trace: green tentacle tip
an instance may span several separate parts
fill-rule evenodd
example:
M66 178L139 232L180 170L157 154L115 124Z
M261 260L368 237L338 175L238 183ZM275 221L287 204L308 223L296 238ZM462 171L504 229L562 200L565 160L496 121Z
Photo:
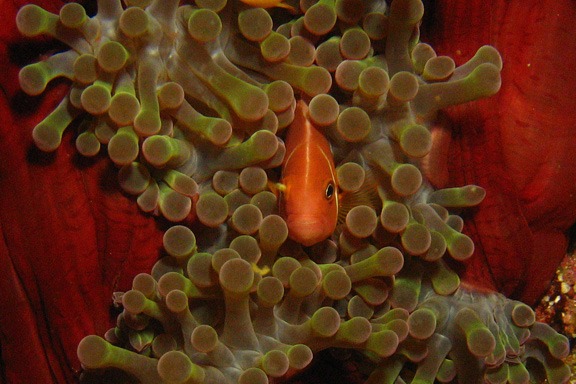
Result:
M343 57L352 60L362 60L369 54L371 47L370 39L366 32L360 28L352 28L343 33L340 43L340 50Z
M438 81L442 81L448 79L453 73L455 68L455 64L453 59L449 57L445 56L440 56L431 58L427 61L423 70L422 76L425 81L431 82Z
M387 35L388 31L388 18L384 13L380 12L372 12L364 15L362 24L363 28L372 40L380 40L384 39Z
M72 121L75 114L67 98L56 108L56 109L34 128L32 133L33 139L38 148L44 151L54 151L60 146L62 137L64 131Z
M283 80L287 82L295 88L301 90L309 96L313 97L320 94L328 93L332 84L332 78L329 71L322 67L311 65L313 66L305 67L281 62L262 70L272 78L279 80Z
M121 126L129 125L133 123L140 110L140 103L136 96L127 92L117 92L111 99L108 114L112 121Z
M87 112L93 115L99 115L107 112L111 104L111 85L98 81L84 89L81 95L81 105Z
M399 344L399 340L397 335L394 331L388 330L385 330L377 332L371 334L366 344L366 350L375 353L381 357L389 357L393 355L396 351Z
M306 345L302 344L298 344L293 346L288 349L287 354L290 363L290 367L296 369L303 369L311 363L313 357L313 353L311 349Z
M239 90L234 96L230 98L233 107L240 117L241 118L247 121L255 121L264 117L268 110L268 98L266 94L262 89L246 84L241 91Z
M147 13L143 9L136 7L130 7L125 10L121 16L119 22L119 26L122 31L128 36L134 38L141 36L148 30L148 25L149 21Z
M405 23L410 24L417 23L423 17L424 11L424 6L421 0L396 0L391 7L391 17L395 22L401 21Z
M139 135L144 136L149 136L157 134L160 131L162 123L159 114L157 110L149 109L141 109L137 115L134 120L134 129Z
M495 65L491 63L483 63L478 66L469 76L467 79L470 83L478 97L486 97L491 96L497 93L501 86L501 82L500 69Z
M340 324L340 317L338 313L334 308L328 307L322 307L315 312L310 320L312 328L317 335L321 337L329 337L333 335L338 331Z
M264 355L262 359L261 365L264 372L268 375L272 377L281 377L288 371L289 367L289 360L287 355L283 351L277 350L271 350Z
M262 369L253 367L246 370L239 376L238 380L238 384L268 384L269 380L267 374Z
M148 187L151 181L151 176L147 167L140 163L134 162L124 165L120 170L118 176L120 186L128 193L135 195L138 195L144 192Z
M409 72L403 71L395 74L390 80L390 84L389 95L392 99L390 100L393 104L407 102L413 100L416 96L418 92L419 88L419 84L418 79L415 75Z
M490 383L498 384L500 383L504 384L508 381L510 373L509 372L509 365L505 363L501 365L493 367L489 367L486 371L485 376L486 381Z
M212 41L218 38L222 30L222 22L217 13L209 9L200 9L192 12L188 21L188 30L192 38L200 42L204 43Z
M414 255L420 255L425 253L429 248L431 244L431 238L430 231L423 225L416 222L413 222L407 225L401 236L402 245L407 252Z
M512 316L513 323L520 327L529 327L534 324L535 320L535 314L533 310L527 305L522 303L518 303L518 304L514 306L511 316Z
M307 30L316 35L320 36L328 33L335 25L337 18L334 2L331 0L321 0L309 8L306 12L304 18L304 24Z
M18 11L16 18L16 22L19 32L26 36L32 37L46 32L49 27L50 29L50 23L55 24L58 19L58 16L46 11L37 5L27 4Z
M404 230L407 226L409 222L410 216L409 210L404 204L392 201L385 201L383 205L382 210L380 216L380 221L382 226L388 231L392 233L398 233Z
M100 152L101 145L94 133L95 132L89 131L85 131L78 136L76 140L76 147L79 153L87 157L91 157L96 155Z
M508 382L511 384L517 384L526 383L530 380L530 375L524 364L520 363L518 364L508 364Z
M60 22L65 26L69 28L79 28L86 22L88 18L86 12L84 8L81 4L75 3L66 3L60 10L59 17L60 15Z
M273 111L277 113L285 111L288 109L294 100L294 91L292 87L285 81L278 80L270 83L266 85L264 89L268 97L269 101L269 108Z
M192 208L192 202L189 196L186 196L173 189L165 183L159 183L160 191L160 198L158 202L158 205L163 216L170 221L177 222L184 220L189 214Z
M395 168L391 176L392 187L396 193L402 196L410 196L417 192L421 187L423 178L419 169L411 164L401 164Z
M275 32L272 32L261 42L260 47L261 52L264 59L270 62L277 62L282 60L288 56L290 52L290 45L289 41L287 37L279 33Z
M428 202L431 203L435 203L447 207L467 207L479 205L486 195L486 191L484 188L474 185L468 185L463 187L449 188L441 189L437 190L430 195Z
M159 359L157 369L159 375L166 384L201 384L204 380L206 374L204 369L192 362L187 355L179 351L170 351L165 354Z
M234 295L247 295L252 287L255 277L255 273L249 262L239 258L233 258L233 259L226 261L222 266L219 272L219 280L222 287L227 291L226 294L230 293Z
M301 85L301 89L308 95L312 97L323 93L327 93L330 88L332 83L332 79L330 74L325 68L316 66L312 66L310 67L305 67L304 71L304 75L302 79Z
M485 326L472 309L464 308L457 313L455 319L456 324L462 329L465 334L468 347L470 351L474 356L483 357L489 356L494 350L496 346L496 339L489 329Z
M222 10L226 5L227 4L227 0L196 0L196 2L195 2L198 7L203 8L210 9L216 12L218 12Z
M224 199L224 198L215 193L209 193L205 194L202 194L199 198L196 205L196 211L200 222L209 227L216 227L225 221L228 216L228 205Z
M251 41L261 41L268 37L272 31L273 21L269 13L264 8L253 8L239 12L238 23L240 31L245 38Z
M360 205L352 208L348 213L345 220L346 226L350 233L359 238L365 238L369 236L373 233L377 226L378 218L373 208L365 205Z
M223 168L237 169L264 161L272 157L278 148L278 142L275 135L269 131L262 130L256 132L246 141L238 145L225 149L220 158L223 162Z
M431 310L424 308L420 308L413 312L410 316L407 321L409 327L409 331L411 336L417 339L425 339L429 338L433 334L436 329L436 315Z
M429 130L425 127L421 125L410 125L401 131L400 135L400 145L405 154L411 157L418 158L423 157L429 153L432 147L432 137Z
M316 124L320 126L327 126L333 124L337 120L339 113L339 105L337 101L331 96L327 94L321 94L317 95L310 100L309 107L309 116L312 121Z
M34 142L38 148L44 151L48 152L56 150L60 146L62 137L63 129L58 127L52 126L46 123L42 122L34 128L32 133Z
M177 171L173 170L167 170L163 175L163 180L173 189L177 192L181 194L186 196L191 197L195 196L198 192L199 187L195 180L187 175Z
M475 55L470 61L478 60L483 62L490 63L500 70L502 70L503 65L502 58L500 54L497 49L492 46L488 45L483 45L485 46L480 47Z
M160 168L168 164L178 165L189 158L189 151L184 149L185 147L181 145L179 141L168 136L162 135L154 135L145 139L142 145L142 151L147 161L152 165Z
M80 361L86 368L92 368L92 369L105 367L110 365L110 363L114 358L114 352L117 348L113 346L101 337L94 335L90 335L81 340L77 349L77 354Z
M117 164L124 165L132 163L137 157L139 153L139 139L131 126L120 128L117 133L113 136L108 144L108 150L110 158Z
M431 277L434 291L440 295L446 296L451 294L455 292L458 288L460 284L460 279L458 275L446 266L442 260L435 261L433 264Z
M445 237L447 245L447 249L452 257L457 260L465 260L472 256L475 248L472 240L466 235L460 233L456 231L450 231L447 237Z
M359 344L364 342L368 339L370 335L372 330L370 322L366 318L360 317L353 317L351 319L341 323L339 331L337 333L336 338L340 339L348 343L355 344Z
M353 142L359 142L365 139L371 131L371 123L370 118L366 112L362 109L357 107L351 107L343 110L339 115L337 119L336 126L337 130L346 141Z
M163 244L166 251L171 255L178 258L189 256L196 250L196 238L193 232L189 228L179 225L168 229L164 235L163 240Z
M44 62L37 63L28 65L22 68L19 73L19 80L22 90L29 95L34 96L40 95L45 89L51 78L49 70Z
M358 85L359 89L366 97L373 98L377 98L385 94L388 90L390 81L388 73L385 69L375 66L371 66L364 69L360 74L358 78Z
M97 54L97 60L99 65L104 71L109 72L116 72L123 68L128 60L129 56L128 52L124 46L118 42L114 41L108 41L101 46Z
M442 383L448 383L452 381L456 375L456 369L455 364L453 360L445 359L441 365L438 371L436 376L437 380L441 382Z
M97 80L97 58L90 54L82 54L74 61L73 65L73 69L74 79L78 82L84 84L91 84Z

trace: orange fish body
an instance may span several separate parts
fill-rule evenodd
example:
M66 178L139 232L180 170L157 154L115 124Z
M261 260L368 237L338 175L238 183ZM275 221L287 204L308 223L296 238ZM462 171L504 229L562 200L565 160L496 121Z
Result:
M334 232L338 219L338 196L335 167L331 150L328 142L324 135L307 119L308 107L302 99L296 106L295 117L288 131L286 138L286 153L282 171L282 182L284 186L281 198L281 213L287 224L290 238L306 246L315 244L327 238Z

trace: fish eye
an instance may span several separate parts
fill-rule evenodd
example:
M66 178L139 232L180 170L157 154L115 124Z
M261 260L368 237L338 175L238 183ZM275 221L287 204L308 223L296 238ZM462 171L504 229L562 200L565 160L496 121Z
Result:
M334 187L334 183L331 181L330 181L327 186L325 192L325 196L328 200L332 198L334 194L335 189Z

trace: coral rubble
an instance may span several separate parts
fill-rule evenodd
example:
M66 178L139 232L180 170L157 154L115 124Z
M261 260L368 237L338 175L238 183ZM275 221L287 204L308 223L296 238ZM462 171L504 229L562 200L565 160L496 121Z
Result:
M361 350L370 368L368 383L435 382L488 383L566 382L571 372L561 360L570 352L567 339L536 320L532 308L495 293L477 292L473 286L464 286L449 264L470 258L475 245L462 231L464 223L457 212L481 203L486 191L475 184L447 189L443 172L435 167L432 128L440 109L494 95L500 87L501 58L495 47L483 46L469 62L457 68L451 58L437 55L431 46L419 41L419 24L424 10L421 0L394 0L389 7L384 1L324 0L293 4L298 10L254 8L236 1L198 0L192 5L180 5L178 0L129 1L99 0L97 14L90 18L80 4L68 3L56 16L35 5L24 6L17 15L17 27L26 36L45 34L60 40L72 49L24 67L19 74L23 91L38 96L55 77L67 77L73 86L57 108L33 130L34 141L41 150L54 151L59 147L64 132L75 119L83 120L75 144L80 154L93 157L104 148L118 169L119 184L143 210L175 223L164 235L164 256L148 274L137 275L130 291L115 294L115 302L124 309L115 326L102 336L86 336L78 347L78 356L85 370L118 367L144 383L267 383L306 368L317 352L331 347ZM278 209L278 198L268 186L277 181L285 150L282 138L292 122L297 98L309 101L309 118L322 129L332 146L340 190L359 197L329 240L305 248L288 239L288 228ZM378 212L362 197L373 183Z

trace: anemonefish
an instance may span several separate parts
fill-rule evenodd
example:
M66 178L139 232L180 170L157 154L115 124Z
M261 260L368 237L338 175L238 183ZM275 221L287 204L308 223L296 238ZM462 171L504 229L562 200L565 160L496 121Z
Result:
M288 9L292 11L294 11L293 7L287 4L282 2L284 0L240 0L244 3L253 7L259 7L267 9L268 8L279 7Z
M296 106L294 119L287 131L285 139L286 150L279 183L270 183L270 188L279 196L280 214L285 219L288 229L288 236L293 240L305 246L310 246L328 238L334 233L337 225L343 223L351 208L358 205L367 205L378 211L381 207L377 184L370 171L367 171L364 183L358 191L341 193L338 188L337 173L330 145L325 136L308 118L308 105L301 99Z
M326 138L308 119L308 105L301 100L297 103L294 119L288 130L285 140L286 152L282 168L281 183L278 187L281 191L280 202L280 211L286 222L290 238L306 246L310 246L324 240L334 232L338 219L339 198L338 194L335 165L329 143Z

